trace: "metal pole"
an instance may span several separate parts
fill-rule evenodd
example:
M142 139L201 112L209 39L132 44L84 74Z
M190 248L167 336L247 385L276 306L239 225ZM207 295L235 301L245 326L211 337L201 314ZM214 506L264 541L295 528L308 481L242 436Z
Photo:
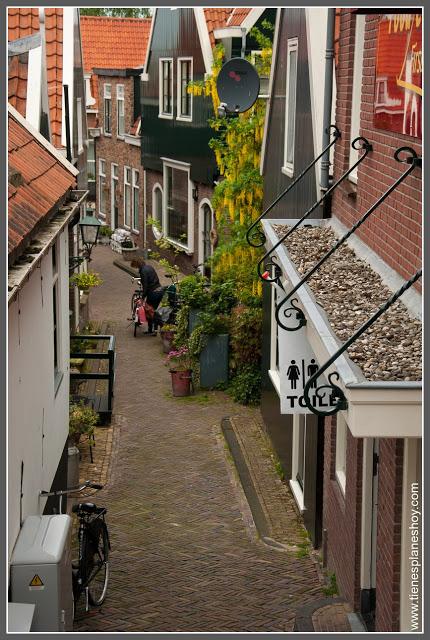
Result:
M328 9L327 22L326 50L325 57L325 74L324 97L323 126L322 148L324 148L330 143L330 132L327 130L331 122L332 101L333 79L334 40L335 18L336 8ZM330 153L328 150L321 159L321 174L320 185L322 190L327 190L329 186Z
M68 85L64 85L64 95L65 117L65 122L66 144L66 155L68 162L72 162L71 144L70 135L70 125L69 106L69 102Z

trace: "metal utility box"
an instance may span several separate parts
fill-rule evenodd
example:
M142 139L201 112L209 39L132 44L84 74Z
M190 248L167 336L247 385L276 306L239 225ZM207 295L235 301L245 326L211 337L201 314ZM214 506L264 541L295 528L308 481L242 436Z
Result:
M28 516L25 520L17 540L11 559L11 602L35 603L35 610L31 631L71 631L73 623L73 605L70 539L71 518L67 515L46 515L42 516Z

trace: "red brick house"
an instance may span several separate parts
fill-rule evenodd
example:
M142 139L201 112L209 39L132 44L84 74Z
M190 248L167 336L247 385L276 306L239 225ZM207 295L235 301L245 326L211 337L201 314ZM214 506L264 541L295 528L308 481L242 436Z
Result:
M129 230L133 235L137 244L142 246L144 187L143 169L140 165L141 126L140 121L140 78L145 60L150 29L151 19L118 18L81 16L81 25L85 76L87 91L87 113L90 136L89 157L89 186L96 204L96 210L100 219L113 229L120 227Z
M421 538L422 337L420 272L422 259L421 95L422 17L420 12L384 14L348 8L338 11L337 56L332 113L341 135L334 144L329 207L311 209L324 194L318 168L315 196L302 186L316 175L312 170L263 223L268 257L275 257L283 276L265 289L264 312L270 315L270 330L264 337L263 360L270 385L270 403L262 408L266 426L284 466L291 488L314 545L321 548L328 571L335 575L340 594L360 612L371 630L390 632L420 630L422 609ZM277 42L266 131L266 151L263 169L267 207L282 190L282 173L294 181L319 149L308 136L313 127L320 142L323 128L334 121L322 118L318 129L318 111L313 100L303 106L304 95L324 95L320 77L313 77L315 61L311 56L319 34L311 31L319 9L283 9L277 25ZM295 62L300 54L313 68L305 83ZM379 309L382 315L348 346L342 347ZM407 287L397 303L386 308L385 302L403 287ZM287 232L307 211L311 213L295 231ZM313 271L341 237L343 243ZM345 236L366 213L370 214L349 236ZM295 25L311 28L310 39ZM295 85L303 88L296 98Z

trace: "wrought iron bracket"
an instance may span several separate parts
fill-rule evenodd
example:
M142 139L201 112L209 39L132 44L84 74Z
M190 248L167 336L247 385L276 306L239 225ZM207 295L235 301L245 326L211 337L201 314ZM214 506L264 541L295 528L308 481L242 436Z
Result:
M257 273L262 280L272 282L274 281L267 272L266 265L266 261L277 248L284 242L286 238L294 232L302 223L337 187L343 180L349 176L362 161L366 158L368 154L373 148L367 139L363 137L356 137L350 145L356 150L363 150L363 154L359 156L358 160L325 192L323 196L313 204L299 220L270 248L260 260L257 265Z
M414 149L405 146L395 150L394 159L401 163L405 163L411 165L406 170L347 232L337 241L329 251L324 254L321 258L302 278L299 282L278 304L275 311L275 317L279 326L288 331L295 331L301 328L303 324L302 320L296 327L286 326L280 319L280 313L281 309L301 287L338 248L350 237L381 204L406 178L417 166L421 166L421 157L418 156ZM291 314L287 315L291 307L287 307L283 314L287 318L291 317ZM409 154L405 157L401 155L405 153Z
M341 134L336 125L331 125L325 129L328 135L332 129L334 138L323 150L297 177L266 209L249 228L246 233L246 238L249 245L256 248L263 246L265 242L265 236L258 224L289 191L305 176L308 172L341 137Z
M317 380L368 328L376 322L380 316L388 310L406 290L410 288L422 275L422 270L418 270L411 279L404 283L402 287L396 292L345 342L341 346L308 380L304 388L303 396L305 404L312 413L319 416L328 416L333 415L341 410L345 410L349 407L346 398L341 388L332 381L333 377L339 380L339 374L335 371L328 375L328 384L317 387L315 393L320 398L324 397L321 394L324 389L330 389L330 404L332 408L326 411L322 411L313 406L309 393L312 387L315 386Z

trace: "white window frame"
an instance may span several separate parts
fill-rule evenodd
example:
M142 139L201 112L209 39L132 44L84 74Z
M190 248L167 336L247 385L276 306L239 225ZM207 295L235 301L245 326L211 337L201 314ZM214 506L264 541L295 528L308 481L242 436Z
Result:
M154 236L157 240L163 237L163 233L164 229L163 223L164 213L163 215L164 203L164 199L163 188L158 182L154 184L152 191L152 216L155 220L155 216L154 214L156 206L156 190L159 190L161 193L161 218L160 222L161 226L161 232L152 224L152 229Z
M271 285L271 329L270 352L270 368L268 373L273 385L279 397L281 396L280 385L280 378L279 367L277 361L277 356L278 334L279 326L276 320L275 313L275 307L278 302L276 295L276 285L273 281Z
M103 132L105 136L110 137L112 136L112 85L109 83L104 83L103 88L104 86L103 95ZM110 104L110 131L107 131L106 126L106 101L109 100Z
M170 119L174 119L174 112L173 75L174 64L173 63L173 58L160 58L159 61L159 118ZM163 109L163 62L169 62L171 67L170 91L171 93L171 112L164 112Z
M99 194L99 205L98 209L99 211L99 215L104 218L106 218L106 211L102 211L101 207L101 203L102 199L101 196L102 186L102 182L100 178L103 177L105 186L106 186L106 162L103 158L99 158L98 169L99 167L99 173L98 171L99 178L99 182L98 187L99 191L98 196ZM101 170L102 164L103 162L104 164L104 171Z
M348 427L346 421L341 412L337 412L336 433L336 443L335 466L335 476L337 481L344 496L346 491L346 464L347 442L347 435Z
M123 211L123 215L124 227L127 229L131 229L131 225L132 221L131 219L132 215L132 170L130 166L124 166L124 182ZM129 211L127 217L126 204L127 200L126 195L126 190L128 186L129 192ZM130 173L130 181L127 181L127 171L131 172Z
M215 228L214 227L214 213L212 205L209 199L205 198L200 201L199 206L199 222L198 227L199 231L198 248L198 260L199 264L203 264L204 260L204 242L203 238L204 222L204 206L207 205L211 212L211 229ZM211 243L211 247L210 258L213 254L214 247ZM202 274L204 271L204 266L200 266L199 270Z
M116 87L116 91L117 113L117 138L123 139L125 135L125 112L124 89L124 85L119 83ZM122 103L122 107L123 126L124 130L121 134L119 126L120 120L120 113L119 108L121 102ZM122 93L122 95L118 94Z
M293 414L293 431L292 454L292 476L289 482L294 498L302 514L305 509L304 500L304 485L303 488L297 478L299 466L299 450L300 432L303 428L303 482L306 471L306 430L307 426L306 422L307 418L307 414Z
M170 243L179 247L189 253L193 253L194 249L194 211L192 195L192 183L190 179L190 164L165 158L160 158L163 162L163 183L166 187L163 191L163 235L168 239ZM167 233L168 227L167 218L167 179L166 170L168 167L186 172L188 179L188 214L187 237L187 245L169 237Z
M90 172L94 177L93 179L88 178L88 182L96 182L96 169L95 146L95 141L92 137L88 139L87 154L87 173L89 177ZM89 149L90 151L91 145L93 149L93 158L90 158Z
M351 116L350 138L351 142L360 135L360 120L363 68L364 39L365 29L365 15L356 14L355 33L354 61L353 72L353 82ZM349 164L351 168L357 161L360 153L350 145ZM349 174L349 180L357 185L358 175L358 166L354 171Z
M131 209L132 221L131 219L132 226L132 230L134 233L139 234L139 213L140 191L140 187L139 182L140 172L136 169L132 169L132 202ZM135 191L137 191L137 212L135 206Z
M298 62L298 38L296 37L287 40L287 63L286 86L285 115L284 157L282 172L290 178L294 176L295 143L296 138L295 134L297 121L296 115L297 97ZM296 79L294 97L294 105L289 104L291 103L289 92L290 86L289 82L290 78L290 55L292 51L296 51ZM287 161L287 149L288 123L290 112L294 113L293 141L292 142L293 158L292 162Z
M182 112L182 85L181 62L190 62L190 78L189 82L193 81L193 57L179 57L177 61L177 120L184 121L192 122L193 114L193 94L188 94L190 98L190 115L184 115Z

